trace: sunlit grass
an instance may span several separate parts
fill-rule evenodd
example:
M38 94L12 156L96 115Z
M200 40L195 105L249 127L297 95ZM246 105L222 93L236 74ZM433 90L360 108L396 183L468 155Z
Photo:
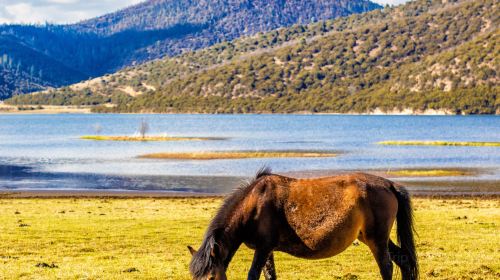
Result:
M315 158L334 157L338 155L336 153L326 152L302 151L260 151L256 152L252 151L238 151L234 152L203 152L181 153L158 153L142 155L140 158L157 159L176 159L199 160L233 159L267 158Z
M385 172L388 175L397 176L420 177L436 177L459 176L467 176L475 174L472 171L456 169L407 169L403 170L394 170Z
M480 147L478 146L493 147L500 147L500 142L464 142L444 141L384 141L376 143L380 145L413 146L475 146Z
M105 141L161 141L195 141L218 140L224 140L224 138L198 137L180 137L158 136L144 136L146 137L138 136L113 136L91 135L87 135L79 138L84 140Z
M189 279L188 268L190 257L186 245L200 246L205 229L222 200L213 198L192 199L0 199L0 276L4 279ZM500 234L500 200L489 199L467 200L449 200L415 199L416 228L419 234L417 245L421 263L422 279L498 279L500 275ZM279 252L276 256L277 270L280 279L335 279L350 274L359 277L350 279L379 279L378 269L367 247L362 244L350 248L340 255L329 259L312 261L298 259ZM245 279L252 257L252 252L243 245L228 270L229 279Z

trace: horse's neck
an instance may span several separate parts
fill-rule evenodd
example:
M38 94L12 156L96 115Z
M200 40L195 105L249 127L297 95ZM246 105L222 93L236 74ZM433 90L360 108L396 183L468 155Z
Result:
M242 242L237 241L235 242L230 244L226 244L226 251L227 249L226 255L224 260L224 264L227 269L228 266Z
M224 248L226 252L225 260L224 261L227 268L234 255L242 243L242 235L241 231L243 226L240 222L234 222L231 224L227 224L224 229L224 240L220 240L221 244L223 244ZM242 221L238 218L233 217L233 218L227 220L234 221Z

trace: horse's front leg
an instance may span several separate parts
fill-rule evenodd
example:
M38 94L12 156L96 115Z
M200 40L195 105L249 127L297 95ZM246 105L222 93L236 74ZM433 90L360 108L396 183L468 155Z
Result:
M263 269L269 257L273 250L257 249L255 251L253 260L252 265L248 274L248 280L258 280Z
M274 254L271 252L268 258L264 267L264 276L266 280L275 280L277 279L274 261Z

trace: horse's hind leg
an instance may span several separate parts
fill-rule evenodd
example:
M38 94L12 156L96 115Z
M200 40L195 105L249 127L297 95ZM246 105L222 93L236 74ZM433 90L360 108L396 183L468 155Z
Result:
M399 267L403 267L404 265L404 258L407 256L402 252L404 251L391 240L389 242L389 250L391 258Z
M268 258L266 263L264 267L264 276L266 280L275 280L277 279L274 261L274 257L273 253L271 253Z
M383 240L375 241L371 240L371 241L366 242L375 258L378 265L383 280L392 280L393 266L388 246L388 242Z
M407 275L411 275L411 268L409 264L409 258L407 254L398 246L391 241L393 240L389 240L389 250L391 258L400 268L403 276L403 279L409 279Z
M395 196L387 189L367 188L369 200L367 208L365 208L365 227L361 229L361 232L358 239L368 245L378 265L383 280L392 280L393 270L393 265L389 251L389 242L392 225L396 219L398 208L398 202Z

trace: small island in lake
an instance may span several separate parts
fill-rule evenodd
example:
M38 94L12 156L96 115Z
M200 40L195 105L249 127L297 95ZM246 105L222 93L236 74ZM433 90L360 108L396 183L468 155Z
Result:
M93 135L81 136L80 139L86 140L103 141L125 141L138 142L142 141L146 142L151 141L200 141L221 140L225 140L228 138L218 137L185 137L163 136L111 136Z
M386 173L388 176L403 177L448 177L469 176L476 175L477 173L476 171L468 169L460 169L455 169L403 169L387 171Z
M152 159L171 159L194 160L206 160L229 159L245 159L268 158L316 158L335 157L339 153L318 151L229 151L227 152L193 152L171 153L156 153L139 156L139 158Z
M496 147L500 147L500 142L467 142L463 141L459 142L453 141L383 141L376 144L383 145L406 146L475 146Z

